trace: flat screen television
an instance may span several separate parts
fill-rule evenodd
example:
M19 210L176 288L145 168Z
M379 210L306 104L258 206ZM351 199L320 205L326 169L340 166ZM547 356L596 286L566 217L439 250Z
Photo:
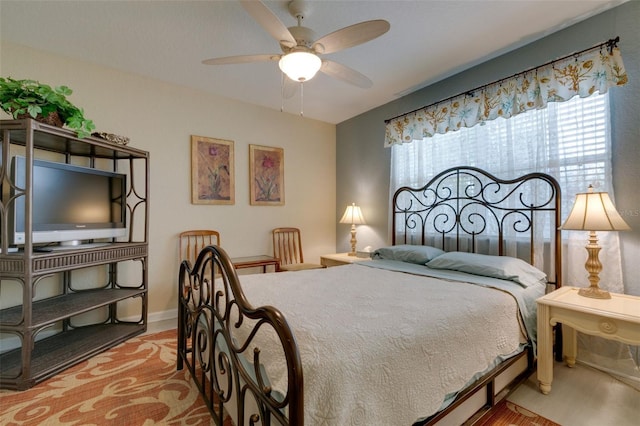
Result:
M33 164L32 193L32 243L61 243L65 245L76 245L89 240L121 237L127 235L126 222L126 175L122 174L68 164L34 159ZM25 211L26 195L17 196L11 209L13 238L13 245L23 245L25 241ZM26 157L14 156L12 163L12 175L15 185L19 188L26 189Z

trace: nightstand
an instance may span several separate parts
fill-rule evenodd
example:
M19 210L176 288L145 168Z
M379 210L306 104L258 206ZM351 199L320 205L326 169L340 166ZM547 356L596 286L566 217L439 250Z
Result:
M558 322L562 324L564 359L569 367L573 367L576 361L577 347L577 331L592 335L633 345L640 345L640 297L622 294L611 293L611 299L598 299L585 297L578 295L579 288L573 287L563 287L537 299L537 319L538 323L537 340L537 351L538 355L537 374L540 391L544 394L548 394L551 390L551 385L553 378L553 347L552 342L553 328Z
M329 254L321 256L320 260L322 265L326 267L338 266L343 265L350 264L356 262L367 261L371 258L363 258L355 256L351 256L346 253L338 253L336 254Z

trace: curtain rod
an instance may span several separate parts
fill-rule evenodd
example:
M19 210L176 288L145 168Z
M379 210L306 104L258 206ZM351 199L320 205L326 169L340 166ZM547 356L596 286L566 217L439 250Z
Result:
M618 35L616 38L608 40L591 47L567 55L559 58L514 74L510 76L502 78L487 84L483 85L471 90L469 90L430 104L396 116L385 120L385 124L387 124L391 121L396 119L416 112L421 110L450 100L462 95L469 94L489 86L500 83L504 81L546 66L565 59L598 49L606 45L611 55L613 48L617 47L617 43L621 40Z

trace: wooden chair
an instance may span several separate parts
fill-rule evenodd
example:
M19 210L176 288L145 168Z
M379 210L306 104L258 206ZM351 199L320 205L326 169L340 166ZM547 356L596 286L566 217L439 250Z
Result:
M218 231L210 230L190 230L179 233L179 261L185 260L189 260L193 266L198 255L203 248L210 245L220 245L220 236Z
M280 260L280 271L293 271L309 269L325 268L322 265L314 263L306 263L304 262L300 231L298 228L286 227L272 229L274 256Z

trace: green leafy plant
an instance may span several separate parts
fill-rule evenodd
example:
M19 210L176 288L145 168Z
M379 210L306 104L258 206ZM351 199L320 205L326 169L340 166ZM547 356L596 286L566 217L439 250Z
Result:
M92 121L84 117L84 111L70 102L66 97L72 94L72 90L66 86L52 87L34 80L16 80L9 77L5 78L0 77L0 108L15 118L20 118L27 116L41 120L48 117L53 113L58 113L61 123L75 131L80 138L89 136L96 127Z

